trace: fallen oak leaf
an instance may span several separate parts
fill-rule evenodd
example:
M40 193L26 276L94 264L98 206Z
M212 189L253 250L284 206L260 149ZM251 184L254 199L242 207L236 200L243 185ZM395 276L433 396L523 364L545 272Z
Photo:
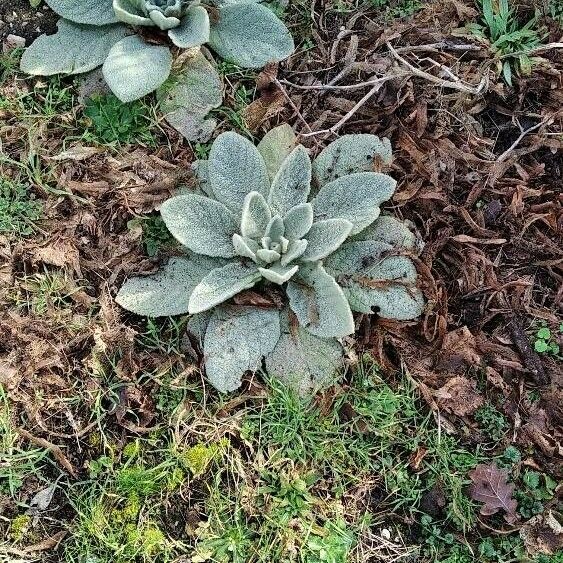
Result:
M495 514L501 509L505 512L504 517L507 522L513 524L517 519L516 511L517 505L517 501L512 496L516 485L508 482L508 470L499 468L494 464L480 464L467 474L473 483L469 488L469 494L472 499L483 503L480 512L481 515L488 516Z

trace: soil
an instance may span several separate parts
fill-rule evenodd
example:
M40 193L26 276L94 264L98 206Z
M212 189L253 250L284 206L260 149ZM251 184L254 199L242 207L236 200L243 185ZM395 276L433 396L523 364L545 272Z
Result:
M51 34L56 31L56 23L59 18L47 5L41 4L38 8L34 8L30 5L29 0L0 0L0 43L9 35L14 35L22 37L26 40L26 45L29 45L35 38L44 33Z

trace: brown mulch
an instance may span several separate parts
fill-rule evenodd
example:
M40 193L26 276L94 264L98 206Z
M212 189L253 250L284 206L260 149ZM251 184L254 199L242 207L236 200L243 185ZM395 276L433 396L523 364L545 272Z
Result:
M316 28L322 31L312 58L295 57L263 94L270 97L272 87L283 88L296 107L286 107L280 116L292 122L310 146L332 139L336 132L368 132L391 138L395 157L390 172L400 182L390 210L415 224L426 244L418 268L429 305L423 321L409 326L387 321L371 322L368 335L370 349L384 366L398 369L403 361L434 410L436 390L463 373L485 381L487 395L513 423L514 443L535 450L534 461L561 478L562 474L563 400L562 361L535 352L529 341L534 327L542 320L557 334L563 305L563 52L559 49L544 50L531 76L519 79L513 91L500 80L485 46L453 31L477 15L467 3L442 0L429 4L411 20L386 28L374 22L370 13L357 13L342 22L329 12L319 15ZM403 76L359 89L345 88L378 77L407 73L415 68L415 76ZM354 112L353 108L372 88L377 91ZM561 41L562 31L555 27L548 40ZM539 400L530 400L530 390L539 392ZM329 84L345 87L329 89L314 88ZM350 112L354 113L339 129L338 124ZM333 82L345 70L345 79Z

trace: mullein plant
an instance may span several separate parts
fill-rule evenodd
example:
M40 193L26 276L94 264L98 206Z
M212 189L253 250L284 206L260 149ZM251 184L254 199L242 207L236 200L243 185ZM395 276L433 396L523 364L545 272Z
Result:
M21 69L30 75L80 74L102 67L103 75L111 91L123 102L134 101L160 88L171 75L174 50L187 50L191 55L184 69L189 76L182 81L180 99L168 100L168 113L177 112L187 104L188 114L174 116L172 124L180 129L182 119L188 119L194 112L201 118L202 104L209 111L205 101L211 96L210 108L221 104L221 83L215 68L198 52L205 44L224 60L245 68L259 68L270 62L276 62L287 58L294 50L293 38L287 28L272 11L257 0L45 0L60 17L57 34L40 36L25 51L21 60ZM185 90L187 86L197 98L195 102Z
M388 164L391 159L390 141L366 134L345 135L325 148L313 162L286 124L269 132L257 147L233 131L221 134L213 143L208 160L196 162L199 191L178 195L166 201L159 210L168 229L185 249L185 256L173 258L156 274L128 279L117 294L116 302L129 311L149 317L190 314L188 329L203 349L207 379L222 393L238 389L245 371L257 371L264 363L266 371L305 392L332 380L342 366L344 351L341 339L355 332L353 312L369 314L376 311L381 317L402 320L414 319L421 314L424 304L412 258L420 245L406 224L388 215L380 216L380 205L391 198L397 184L392 177L372 170L375 157ZM248 289L285 295L277 306L238 305L231 299Z

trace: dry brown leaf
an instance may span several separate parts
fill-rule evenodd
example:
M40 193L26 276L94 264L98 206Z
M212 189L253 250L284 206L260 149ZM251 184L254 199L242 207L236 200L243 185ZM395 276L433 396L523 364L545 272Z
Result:
M33 253L34 259L45 263L51 265L62 267L69 265L71 266L78 276L82 276L79 260L79 253L71 241L65 240L59 240L43 247L36 248Z
M21 553L25 553L24 554L50 550L56 547L67 534L68 533L65 529L56 533L52 536L41 541L35 544L22 548Z
M78 161L85 160L97 154L104 152L104 149L100 147L88 147L77 145L66 150L53 157L47 157L51 160L56 161L60 161L71 160Z
M472 381L465 377L461 376L457 376L448 380L445 385L435 392L438 404L441 408L458 416L466 416L474 413L483 403L483 397L477 392L475 381Z
M527 445L531 443L540 449L546 456L551 457L555 456L558 451L558 444L554 432L549 423L549 418L545 410L541 408L537 405L533 405L529 410L525 421L519 429L518 434L518 441L523 444Z
M280 308L280 296L276 294L266 296L251 290L245 291L238 294L233 298L233 302L237 305L244 306L252 306L264 308Z
M155 419L155 406L152 398L138 387L133 385L126 385L121 388L118 394L119 402L114 411L117 421L120 425L136 433L145 433L154 429L148 426Z
M526 522L520 530L520 535L524 542L526 549L530 555L534 556L540 553L548 555L553 555L563 548L563 527L551 511L535 516Z
M243 112L243 117L246 124L250 131L256 131L264 121L273 117L283 110L285 103L285 97L281 91L275 91L265 90L259 98L255 100L246 107Z
M18 428L17 431L20 436L25 439L38 446L50 451L58 463L71 475L76 478L77 474L74 468L59 446L39 437L33 435L23 428Z
M438 369L444 369L452 372L463 371L468 367L480 365L482 358L478 351L476 339L466 325L462 327L449 332L445 335L440 354L440 358L437 365Z
M428 452L427 448L420 446L410 455L409 461L409 465L412 469L416 471L419 469L420 465Z
M517 519L516 511L517 505L517 501L512 498L515 489L515 485L508 482L508 470L504 469L500 469L494 464L480 464L468 474L473 484L469 487L469 493L472 499L484 503L479 513L485 516L489 516L495 514L500 510L504 510L504 518L509 523L514 523Z

